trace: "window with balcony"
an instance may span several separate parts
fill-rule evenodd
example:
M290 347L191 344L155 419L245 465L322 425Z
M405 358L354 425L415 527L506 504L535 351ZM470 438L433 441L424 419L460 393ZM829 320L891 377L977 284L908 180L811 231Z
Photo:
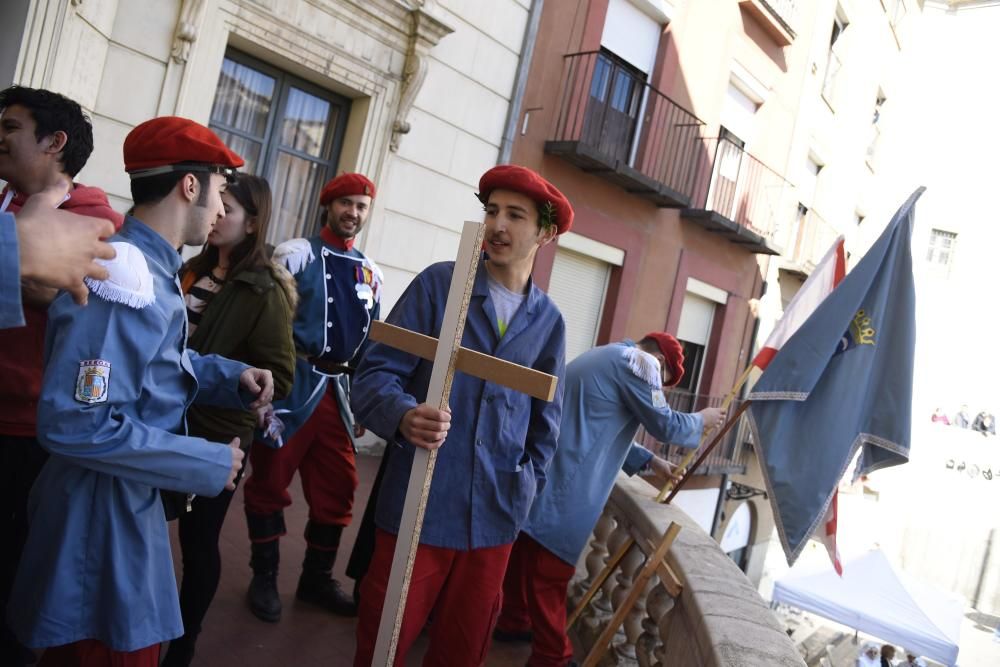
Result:
M796 34L793 27L797 17L796 4L795 0L740 0L740 5L771 37L780 46L787 46L791 44Z
M823 168L823 164L815 157L810 153L807 157L800 178L799 189L799 200L807 206L811 207L815 202L817 186L820 174Z
M272 219L268 241L275 244L290 238L310 235L318 222L317 198L320 187L334 172L349 111L350 101L299 79L239 52L229 51L224 59L210 118L209 125L246 163L244 171L267 178L272 190Z
M927 262L938 267L950 268L953 260L955 248L957 241L957 233L947 231L938 229L932 229L929 243L926 255Z
M832 28L830 44L821 93L823 98L831 108L835 109L837 89L837 78L841 68L841 60L838 55L835 47L848 26L847 19L842 9L838 4L835 15Z
M897 47L899 44L899 28L906 14L906 9L905 0L882 0L882 5L888 19L889 23L897 42Z
M866 150L866 165L873 171L875 171L877 155L881 132L880 127L880 123L883 106L887 98L880 88L876 98L871 124L869 144Z

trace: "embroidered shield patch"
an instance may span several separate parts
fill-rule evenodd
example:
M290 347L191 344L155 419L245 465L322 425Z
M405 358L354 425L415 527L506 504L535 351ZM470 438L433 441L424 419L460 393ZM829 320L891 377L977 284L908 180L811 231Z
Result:
M98 359L81 361L77 378L75 396L76 400L89 404L107 402L111 365L108 361Z
M654 407L659 409L667 407L667 402L664 394L662 390L658 389L652 389L652 403Z

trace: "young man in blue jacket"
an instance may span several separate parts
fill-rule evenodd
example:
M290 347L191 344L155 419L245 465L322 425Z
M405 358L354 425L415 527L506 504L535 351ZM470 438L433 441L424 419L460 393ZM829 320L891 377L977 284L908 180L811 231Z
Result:
M424 403L432 364L382 344L370 346L354 379L352 404L360 422L388 441L391 451L377 503L375 552L362 584L355 666L370 665L415 447L439 450L399 639L396 664L402 664L411 645L434 608L429 651L423 664L475 666L483 661L500 604L502 579L512 544L536 494L545 485L546 469L556 446L562 402L561 385L553 402L545 402L458 372L454 377L448 412ZM557 307L530 279L537 250L571 227L573 212L568 200L551 184L530 169L503 164L488 171L481 177L479 198L485 205L485 257L476 274L462 342L462 346L561 377L564 370L565 326ZM455 263L446 261L427 268L414 279L386 321L430 336L451 335L439 330Z
M64 667L99 664L144 667L157 665L160 644L183 633L167 528L158 488L210 496L232 487L243 460L238 441L215 443L185 435L185 410L193 401L239 409L258 409L270 403L273 387L270 372L212 355L203 357L185 349L187 315L176 274L181 265L179 246L204 243L210 228L224 213L220 195L230 173L244 162L210 130L184 118L164 117L142 123L130 132L124 143L124 161L131 178L134 212L111 240L117 256L107 264L109 279L88 282L92 295L85 308L63 292L50 306L45 348L46 362L38 411L39 441L51 455L33 488L29 504L29 534L7 611L9 623L24 645L47 649L39 664Z
M683 352L680 343L670 334L654 331L638 342L626 341L594 348L574 359L567 367L563 411L558 446L548 473L556 482L545 489L536 500L514 546L504 584L504 604L495 636L500 640L531 639L533 650L528 667L564 667L572 663L572 647L565 633L567 585L574 573L576 563L607 500L619 470L632 475L648 465L664 478L669 475L669 464L632 440L640 424L659 441L687 447L696 447L703 432L720 424L724 413L718 408L707 408L695 414L674 412L667 404L663 389L676 385L684 377Z

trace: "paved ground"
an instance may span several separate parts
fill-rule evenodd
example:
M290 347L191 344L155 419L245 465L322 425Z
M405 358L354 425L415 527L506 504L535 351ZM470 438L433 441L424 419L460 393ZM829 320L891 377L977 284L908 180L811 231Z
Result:
M279 589L284 605L283 617L278 624L264 623L255 618L246 607L244 598L250 575L249 553L241 490L237 492L224 526L220 544L223 561L223 571L218 593L205 621L193 667L338 667L351 664L355 645L355 623L353 619L343 619L299 603L293 598L305 546L302 533L308 515L297 477L291 490L295 501L285 518L290 533L282 542L282 564L279 577ZM530 650L524 645L499 645L492 646L487 662L487 667L500 667L525 664ZM374 457L360 456L358 460L361 483L356 496L355 510L359 521L370 492L378 462ZM344 533L342 555L338 557L334 574L350 590L353 581L344 578L344 568L356 534L356 526L352 525ZM406 661L408 666L419 666L427 641L422 638ZM175 563L180 561L174 537Z

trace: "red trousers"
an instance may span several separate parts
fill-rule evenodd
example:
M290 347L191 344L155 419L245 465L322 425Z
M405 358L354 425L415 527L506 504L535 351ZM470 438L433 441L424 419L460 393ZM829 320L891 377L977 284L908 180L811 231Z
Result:
M89 639L46 649L36 667L156 667L159 663L160 645L156 644L145 648L130 652L113 651L104 644L96 640Z
M245 505L248 514L271 515L293 504L288 488L296 471L300 474L304 495L309 506L309 519L317 524L347 526L351 521L354 493L359 484L352 441L345 428L333 389L328 387L311 417L281 448L275 449L254 441L250 451L251 472L244 489Z
M476 667L483 664L502 601L501 581L512 548L508 545L464 551L420 545L416 556L394 663L396 667L404 665L408 651L426 623L429 614L433 611L433 621L430 628L430 645L423 661L424 667ZM369 569L362 582L355 661L355 667L370 667L372 660L397 537L379 528L376 532L375 550Z
M497 628L506 632L532 632L532 653L526 667L564 667L573 657L573 649L565 631L567 616L566 604L568 584L576 568L553 554L522 531L514 544L503 584L504 602Z

